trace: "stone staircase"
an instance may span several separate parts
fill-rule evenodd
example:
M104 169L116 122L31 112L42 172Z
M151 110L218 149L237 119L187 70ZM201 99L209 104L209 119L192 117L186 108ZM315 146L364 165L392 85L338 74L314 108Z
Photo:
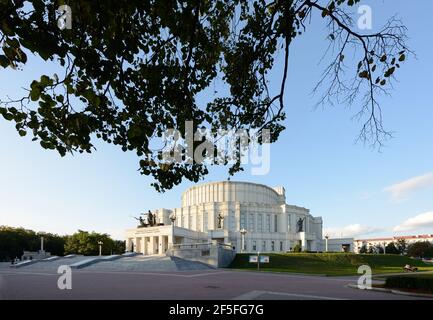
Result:
M49 261L38 261L28 265L24 265L19 268L20 271L29 272L44 272L57 273L58 267L62 265L66 265L70 266L74 269L79 269L84 271L107 272L115 271L124 272L168 272L194 270L208 270L214 268L200 262L190 261L176 257L160 256L145 256L141 255L129 256L127 255L114 257L110 256L101 257L95 256L84 256L60 257L57 259Z
M214 269L214 267L212 267L204 263L195 261L187 260L176 257L171 257L171 259L175 264L177 268L179 271L192 270L203 270Z

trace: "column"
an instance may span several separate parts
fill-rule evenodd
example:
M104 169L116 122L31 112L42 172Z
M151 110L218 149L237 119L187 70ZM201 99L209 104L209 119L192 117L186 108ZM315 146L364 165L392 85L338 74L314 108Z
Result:
M140 237L136 237L135 241L136 245L135 251L136 253L140 253L141 249L141 239Z
M155 237L151 236L149 238L149 255L155 254L154 253L154 240L153 238Z
M131 244L131 238L127 238L126 243L126 248L125 248L128 253L129 250L130 252L132 248L131 247L132 242Z
M153 254L158 254L159 249L158 246L158 236L154 236L152 237L153 241Z
M142 249L141 251L143 255L146 255L146 248L147 250L146 245L147 247L146 241L146 237L142 237L141 242L142 240Z
M163 237L164 236L160 235L158 237L158 254L161 255L163 254Z

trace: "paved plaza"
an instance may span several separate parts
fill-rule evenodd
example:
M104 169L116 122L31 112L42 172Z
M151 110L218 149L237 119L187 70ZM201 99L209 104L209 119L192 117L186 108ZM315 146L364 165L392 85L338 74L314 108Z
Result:
M98 264L72 272L72 290L58 290L57 283L60 275L46 264L40 263L17 269L10 268L8 264L0 264L0 299L124 299L128 300L147 299L212 299L277 300L286 299L295 300L376 299L380 300L411 299L423 299L387 293L358 290L346 286L357 281L357 277L329 277L261 272L237 271L225 269L199 268L195 265L195 270L179 270L179 268L168 270L167 266L172 263L161 256L160 261L144 262L140 268L137 261L134 270L120 270L122 262L117 262L117 270L114 263ZM145 271L145 265L149 268L154 268L159 265L167 268L156 271ZM53 267L59 263L51 262Z

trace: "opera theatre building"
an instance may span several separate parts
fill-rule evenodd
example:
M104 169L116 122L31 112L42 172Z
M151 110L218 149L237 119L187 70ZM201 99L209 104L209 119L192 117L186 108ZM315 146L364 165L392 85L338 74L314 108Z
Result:
M126 238L127 244L127 251L141 253L145 255L164 254L171 248L201 244L218 244L231 247L236 252L282 252L291 251L298 243L303 250L318 251L322 250L322 217L312 217L308 209L286 203L285 191L283 187L272 188L265 185L246 182L223 181L202 184L189 188L182 194L181 207L173 209L160 209L144 213L138 218L139 224L136 228L127 230Z

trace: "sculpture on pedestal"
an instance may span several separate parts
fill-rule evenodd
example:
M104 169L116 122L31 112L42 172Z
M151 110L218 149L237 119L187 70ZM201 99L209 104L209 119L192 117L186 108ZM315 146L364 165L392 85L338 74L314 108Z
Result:
M139 218L135 217L133 218L139 221L140 223L139 227L138 225L139 228L146 227L145 221L144 220L142 216L139 216Z
M147 217L149 226L155 226L156 224L156 214L151 214L153 213L149 210L147 214Z
M218 228L221 229L222 229L223 225L224 216L220 213L219 213L217 217L218 221Z
M304 230L304 223L305 217L304 219L300 218L299 219L297 223L297 232L303 232Z
M157 225L156 218L156 214L151 214L153 213L149 210L147 213L143 213L138 217L132 217L135 219L139 221L140 223L138 227L139 228L148 227L152 227Z

